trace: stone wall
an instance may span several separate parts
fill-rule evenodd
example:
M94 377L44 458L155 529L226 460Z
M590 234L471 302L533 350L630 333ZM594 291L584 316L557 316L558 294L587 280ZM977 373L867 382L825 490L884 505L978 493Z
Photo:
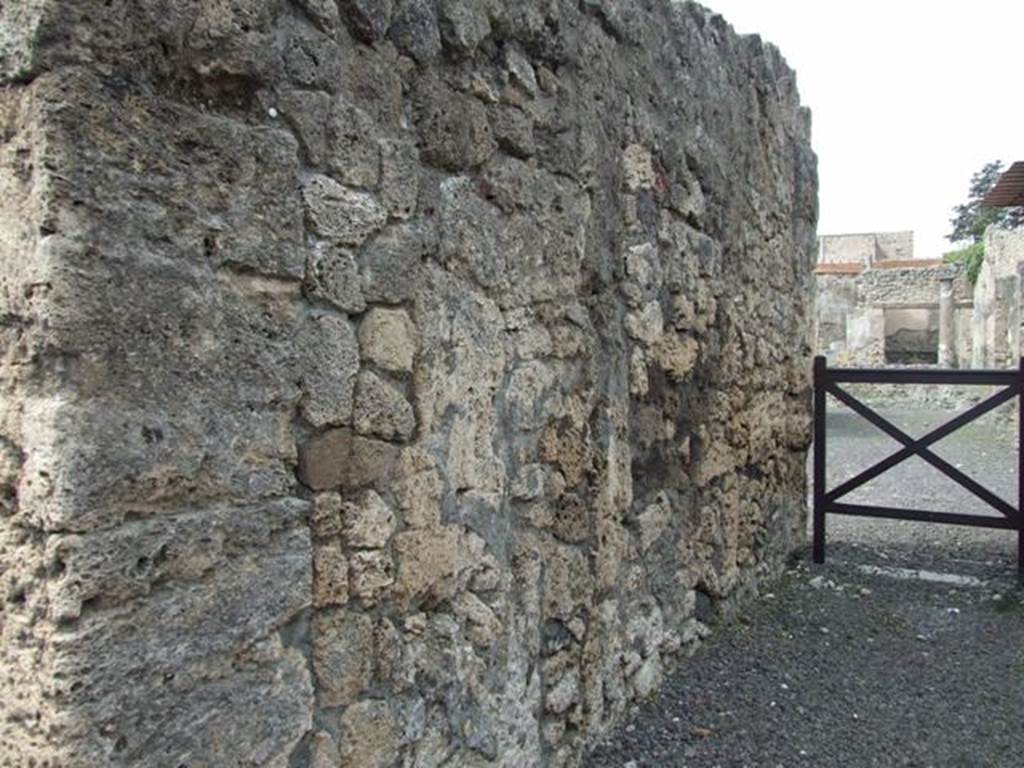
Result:
M941 266L866 270L859 278L860 286L859 291L860 299L863 303L878 307L920 307L937 306L939 298L939 280L945 278L954 277L954 302L971 302L971 287L965 271L952 265Z
M816 287L815 296L816 315L815 332L815 350L820 354L837 351L845 347L847 340L847 328L848 318L855 309L858 301L858 275L842 275L816 274L814 279Z
M1024 262L1024 230L1006 230L990 227L985 234L985 255L973 293L975 311L972 318L971 333L973 352L973 367L980 368L1016 367L1020 351L1020 326L1021 280L1019 274L1020 265Z
M0 294L4 358L0 372L0 765L73 768L215 766L568 766L636 700L654 691L673 656L694 649L712 616L732 610L802 542L808 426L809 282L816 216L815 168L793 75L776 51L693 5L668 2L394 0L141 0L134 2L31 0L0 8Z
M876 262L886 260L908 260L914 258L913 231L824 235L818 238L819 249L818 264L849 264L858 263L868 267Z
M874 261L896 260L895 261L915 259L914 244L914 231L900 231L898 232L876 233L875 254Z
M898 359L902 350L913 346L915 359L932 358L932 341L938 339L939 314L932 311L930 324L920 333L900 325L899 314L908 309L937 310L939 306L940 280L952 278L953 298L953 362L965 368L971 359L972 289L964 269L955 265L941 265L934 262L922 262L921 266L888 265L883 261L863 270L851 268L851 262L838 262L833 265L819 264L815 271L815 349L817 354L829 354L837 364L853 366L882 366L894 355L886 352L890 346Z

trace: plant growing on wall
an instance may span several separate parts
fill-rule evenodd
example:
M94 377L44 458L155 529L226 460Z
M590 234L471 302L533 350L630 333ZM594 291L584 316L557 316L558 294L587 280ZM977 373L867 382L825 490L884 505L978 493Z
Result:
M962 263L966 265L968 277L972 284L976 282L984 257L984 233L988 226L997 225L1003 228L1012 229L1024 226L1024 207L998 208L983 206L981 201L999 179L1003 171L1002 161L996 160L985 165L972 176L967 201L954 207L954 215L950 221L954 229L947 237L953 244L966 244L961 247L946 253L943 259L949 263Z

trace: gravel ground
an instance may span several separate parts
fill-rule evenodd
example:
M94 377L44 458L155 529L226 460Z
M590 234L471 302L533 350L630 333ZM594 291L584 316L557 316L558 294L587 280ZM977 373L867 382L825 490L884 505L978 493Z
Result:
M1012 532L830 516L828 561L823 567L810 564L809 551L754 606L743 621L717 630L698 654L681 663L656 698L636 711L634 718L583 761L592 768L836 766L1014 768L1024 765L1024 592L1017 585L1015 566L1016 540ZM1012 502L1016 500L1016 454L1010 421L997 419L967 429L941 443L935 451ZM895 505L974 512L981 508L968 493L935 484L918 469L878 479L860 499ZM830 487L898 446L847 412L830 416ZM944 419L906 408L886 414L914 436Z

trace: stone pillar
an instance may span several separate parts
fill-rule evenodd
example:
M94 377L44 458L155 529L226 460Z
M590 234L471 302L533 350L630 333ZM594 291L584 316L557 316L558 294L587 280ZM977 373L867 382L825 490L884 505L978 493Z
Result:
M956 363L955 354L954 313L953 277L939 279L939 326L938 365L944 367L955 367Z

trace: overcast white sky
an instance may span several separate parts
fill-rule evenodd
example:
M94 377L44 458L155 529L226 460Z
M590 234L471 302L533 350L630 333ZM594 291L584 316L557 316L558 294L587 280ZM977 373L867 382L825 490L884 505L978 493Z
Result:
M819 159L820 191L820 234L914 229L916 258L936 258L951 247L944 237L950 230L951 208L966 199L970 176L989 160L1024 160L1024 2L1017 0L948 1L882 0L703 0L704 4L723 15L740 33L755 33L778 46L797 75L802 101L813 111L813 143Z

